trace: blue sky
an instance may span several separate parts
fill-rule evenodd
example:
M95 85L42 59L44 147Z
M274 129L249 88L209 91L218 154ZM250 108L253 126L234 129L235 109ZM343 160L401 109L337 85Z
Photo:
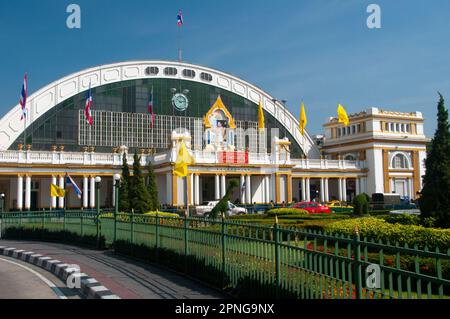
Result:
M4 115L10 108L18 103L23 73L28 71L30 88L32 92L61 77L88 67L127 60L152 59L176 60L177 56L177 35L176 16L179 8L183 9L185 24L183 32L184 60L222 70L247 80L280 99L287 99L290 110L297 116L300 102L304 99L309 117L308 131L321 134L324 119L335 115L337 103L342 103L349 112L358 112L372 106L401 111L422 111L426 118L426 134L433 135L435 128L437 90L445 95L450 103L450 0L386 0L295 0L290 1L224 0L127 0L23 0L25 1L0 1L0 114ZM71 30L66 27L66 7L71 3L80 4L82 12L82 30ZM382 30L369 30L366 25L366 7L372 3L380 4L382 11Z

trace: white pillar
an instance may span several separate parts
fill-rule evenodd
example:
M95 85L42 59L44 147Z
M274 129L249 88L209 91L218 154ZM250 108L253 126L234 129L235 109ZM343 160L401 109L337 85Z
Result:
M226 177L227 176L223 175L221 177L221 198L223 198L226 194Z
M51 207L52 209L56 209L57 207L57 198L55 197L51 197ZM56 176L52 176L52 178L51 182L53 185L57 185L57 180Z
M189 175L188 174L188 178L190 179L190 192L188 201L189 205L195 205L195 175L193 174Z
M347 200L347 180L345 177L342 182L343 194L343 201L346 202Z
M23 177L19 175L18 177L17 186L17 209L21 211L22 211L23 207Z
M115 207L115 189L114 185L115 183L114 176L112 177L113 181L112 194L112 206L110 207Z
M89 191L88 186L88 177L84 176L83 179L83 208L87 209L89 205L88 200L88 195ZM56 181L56 178L55 179Z
M244 188L245 184L245 176L243 175L241 175L240 180L240 192L241 204L245 204L246 202L246 189Z
M252 204L252 200L251 183L251 177L252 176L248 175L246 177L246 201L248 204Z
M200 205L200 176L196 174L195 176L194 174L194 204L196 205Z
M91 177L90 180L90 208L93 209L96 207L95 198L95 177Z
M329 190L329 179L327 178L325 178L325 186L324 184L325 190L325 202L329 202L330 201Z
M219 175L215 175L215 200L220 200L220 192L221 194L220 189L220 177Z
M306 201L306 179L304 178L301 179L302 187L301 196L301 201Z
M60 209L64 208L64 202L65 198L63 197L59 197L58 200L58 206ZM59 187L63 189L65 188L64 185L64 178L65 177L61 176L59 178Z
M343 201L343 194L342 189L343 191L342 182L342 178L339 178L338 181L338 197L339 201Z
M311 195L310 182L310 178L306 178L305 189L306 201L311 201Z
M271 199L270 198L270 178L269 176L265 176L264 178L265 182L265 202L268 203L269 203Z
M25 210L30 210L31 206L31 177L27 175L25 179Z
M326 200L325 199L325 182L324 178L321 178L320 181L320 200L323 204Z

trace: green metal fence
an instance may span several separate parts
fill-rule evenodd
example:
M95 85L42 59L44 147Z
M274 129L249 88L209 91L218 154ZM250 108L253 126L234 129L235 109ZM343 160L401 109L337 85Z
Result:
M264 226L227 220L212 220L197 218L177 218L123 214L99 214L88 211L63 212L11 213L3 214L1 225L2 234L10 227L40 228L52 231L67 231L82 235L104 236L107 244L111 245L116 241L125 241L130 243L173 252L181 256L192 256L227 279L226 285L231 289L247 283L255 288L266 287L274 289L277 297L293 297L305 299L422 299L441 299L450 297L450 251L443 252L436 249L403 246L362 238L356 233L351 237L283 227L278 225Z

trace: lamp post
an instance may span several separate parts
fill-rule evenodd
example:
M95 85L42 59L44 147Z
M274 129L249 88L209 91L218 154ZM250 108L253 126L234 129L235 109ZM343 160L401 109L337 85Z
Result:
M4 209L5 195L6 194L2 193L0 195L1 212L2 214L4 213Z
M1 194L0 195L1 212L0 219L0 238L2 238L3 232L3 226L4 220L3 222L4 205L5 194L3 193Z
M115 198L114 218L114 232L113 239L115 244L116 238L116 225L117 215L119 212L119 191L121 179L121 175L119 174L115 174L114 177Z
M97 220L96 224L97 230L97 244L100 249L100 193L101 181L102 181L101 177L97 176L95 179L96 193L96 197L97 215L96 220Z

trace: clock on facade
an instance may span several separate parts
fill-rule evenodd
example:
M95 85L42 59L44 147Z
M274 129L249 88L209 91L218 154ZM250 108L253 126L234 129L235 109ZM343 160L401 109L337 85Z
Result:
M185 95L181 93L174 94L172 101L173 107L178 111L183 112L181 111L186 111L189 105L189 101L186 95Z

